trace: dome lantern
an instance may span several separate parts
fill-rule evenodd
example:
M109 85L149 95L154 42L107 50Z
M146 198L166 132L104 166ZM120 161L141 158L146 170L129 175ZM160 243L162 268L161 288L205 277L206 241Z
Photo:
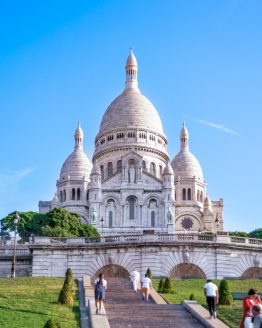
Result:
M180 150L188 150L188 144L189 134L187 128L185 126L185 122L183 122L183 126L180 133Z
M130 48L130 54L127 59L125 68L126 72L126 81L125 83L126 87L125 87L126 89L131 88L139 90L138 89L137 71L138 71L137 61L132 48Z
M74 135L75 141L75 149L83 150L83 138L84 136L83 131L81 127L79 122L78 121L78 125Z

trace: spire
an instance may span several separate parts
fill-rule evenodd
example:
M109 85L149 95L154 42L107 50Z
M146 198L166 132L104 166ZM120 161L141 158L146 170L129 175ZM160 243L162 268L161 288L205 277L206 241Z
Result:
M79 122L78 121L78 125L74 135L75 143L75 150L83 150L83 137L84 137L82 128L81 127Z
M137 61L132 48L130 48L130 54L127 59L125 68L126 70L126 80L125 85L126 83L126 89L131 88L138 89L137 71L138 71Z
M180 133L180 150L188 150L188 144L189 134L187 128L185 126L185 122L183 122L183 126Z

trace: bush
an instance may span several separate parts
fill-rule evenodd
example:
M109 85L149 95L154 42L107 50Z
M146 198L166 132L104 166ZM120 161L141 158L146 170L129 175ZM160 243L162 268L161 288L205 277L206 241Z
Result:
M63 304L69 305L73 305L73 296L71 290L67 284L65 284L60 292L58 300L58 303Z
M57 328L62 327L53 321L54 320L49 319L45 324L43 328Z
M227 280L223 279L220 283L219 288L219 304L222 305L231 305L233 302L233 300L231 292L230 292Z
M189 296L189 300L196 300L195 295L193 293Z
M152 279L153 275L152 277L152 273L149 267L146 272L148 278Z
M168 277L167 277L164 282L163 288L163 292L165 293L169 293L171 292L172 294L173 290L171 282L171 279Z
M161 278L159 282L158 288L158 292L161 292L163 288L164 282L162 278Z
M73 305L73 297L72 293L73 285L74 283L72 270L69 267L66 272L66 275L63 286L60 292L58 299L58 303L62 304Z

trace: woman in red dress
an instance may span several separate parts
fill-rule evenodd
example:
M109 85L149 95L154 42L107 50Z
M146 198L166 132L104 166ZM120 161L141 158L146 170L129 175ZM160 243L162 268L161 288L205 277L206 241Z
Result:
M257 290L253 289L250 289L248 293L248 296L243 299L243 317L240 326L240 328L248 328L249 326L249 322L251 322L252 315L251 311L251 307L256 304L261 304L260 296L258 295Z

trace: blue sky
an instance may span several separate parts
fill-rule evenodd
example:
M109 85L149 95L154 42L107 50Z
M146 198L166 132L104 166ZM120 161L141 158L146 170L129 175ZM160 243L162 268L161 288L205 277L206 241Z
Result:
M74 143L73 134L79 120L85 135L85 151L92 157L95 139L102 116L110 102L123 91L125 77L124 66L131 46L138 60L140 90L152 101L159 113L169 142L168 147L171 160L179 150L179 133L184 119L190 134L190 149L200 162L208 188L208 193L213 200L224 198L224 229L250 231L261 226L260 206L261 194L261 174L262 68L261 63L262 1L221 0L217 1L185 0L148 1L144 0L84 1L39 1L1 1L0 6L0 109L1 116L0 143L1 154L0 169L0 218L12 211L37 210L38 200L51 200L55 191L55 185L63 162L73 149Z

